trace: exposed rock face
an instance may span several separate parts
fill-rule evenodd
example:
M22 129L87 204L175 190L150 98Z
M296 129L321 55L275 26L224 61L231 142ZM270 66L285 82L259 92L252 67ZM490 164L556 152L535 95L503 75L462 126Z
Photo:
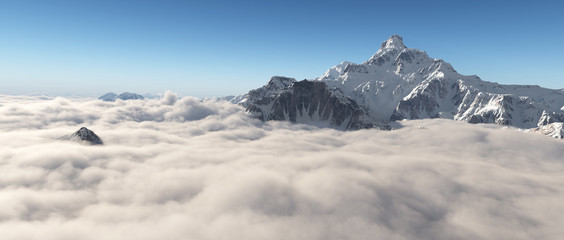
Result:
M70 135L59 138L62 140L67 140L72 142L76 142L81 144L92 145L103 145L102 141L94 132L90 130L85 127L81 127L79 130L74 133Z
M541 126L548 125L552 123L559 122L564 122L564 113L560 113L543 111L541 116L538 122L537 126Z
M247 110L253 113L260 119L264 121L273 120L282 120L303 123L309 123L348 130L352 129L369 128L374 125L366 120L366 114L363 108L359 106L355 101L345 96L340 93L329 89L325 83L316 81L305 81L296 82L276 94L261 98L248 106Z
M118 95L112 92L110 92L99 97L98 99L105 101L109 101L112 102L116 100L116 99L127 100L141 100L145 98L141 95L134 93L125 92L121 94Z

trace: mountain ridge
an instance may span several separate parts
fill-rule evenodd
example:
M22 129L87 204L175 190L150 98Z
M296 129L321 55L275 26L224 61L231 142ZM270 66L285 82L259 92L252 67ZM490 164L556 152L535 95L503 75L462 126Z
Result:
M117 99L126 100L143 100L145 97L141 95L136 93L126 92L119 94L119 95L113 92L109 92L99 97L98 99L103 101L112 102L116 101Z
M376 126L381 126L393 121L405 119L444 118L473 123L492 123L530 129L556 122L563 122L564 110L564 91L544 88L533 85L507 85L485 81L474 75L461 75L448 63L442 60L429 57L425 51L406 47L401 36L394 35L382 43L378 51L362 64L343 62L329 69L319 77L309 81L324 82L329 90L340 93L365 110L364 118ZM233 98L231 102L240 104L247 108L268 95L271 98L293 86L296 81L288 81L283 84L268 84L246 94ZM553 120L547 122L547 117Z

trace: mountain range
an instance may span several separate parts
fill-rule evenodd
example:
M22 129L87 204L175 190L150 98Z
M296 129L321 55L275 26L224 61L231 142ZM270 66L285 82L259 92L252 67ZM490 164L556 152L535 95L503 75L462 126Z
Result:
M380 49L364 63L343 62L329 69L321 76L315 79L297 81L292 78L275 76L264 86L242 95L231 98L230 101L243 106L256 117L265 121L272 120L284 120L293 122L313 124L347 130L376 127L389 130L391 122L406 119L444 118L471 123L489 123L512 126L541 132L560 139L564 134L562 126L564 121L564 90L547 89L534 85L506 85L485 81L475 75L467 76L460 74L448 63L442 60L429 57L425 51L406 47L401 36L393 35L381 45Z
M116 99L127 100L141 100L145 98L145 97L139 94L127 92L122 93L118 95L118 94L111 92L109 92L99 97L98 99L104 101L112 102L116 100Z

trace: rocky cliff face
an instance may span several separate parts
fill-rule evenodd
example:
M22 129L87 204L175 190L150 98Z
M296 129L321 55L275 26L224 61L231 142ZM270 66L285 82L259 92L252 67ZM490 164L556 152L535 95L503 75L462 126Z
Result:
M449 64L439 59L430 58L424 51L405 47L402 37L394 35L382 44L380 49L368 60L361 64L344 62L331 68L320 77L312 81L325 83L327 88L346 97L364 111L364 121L368 121L377 126L387 122L404 119L445 118L472 123L490 123L513 126L528 129L564 121L564 91L548 89L529 85L505 85L484 81L478 77L461 75ZM268 84L263 87L233 99L232 102L241 104L246 107L266 97L272 99L286 90L295 80L277 81L280 84ZM269 116L266 109L262 109L264 116ZM302 99L319 100L310 96ZM277 113L279 119L286 119Z
M325 83L316 81L309 81L306 80L294 83L275 94L264 97L248 105L247 110L263 121L277 120L304 123L308 123L320 126L332 127L347 130L365 128L370 128L375 125L367 120L366 111L353 100L343 95L337 91L329 89Z
M546 111L543 111L539 120L537 124L538 127L558 122L564 122L564 112L556 113L558 112L549 112L545 110Z

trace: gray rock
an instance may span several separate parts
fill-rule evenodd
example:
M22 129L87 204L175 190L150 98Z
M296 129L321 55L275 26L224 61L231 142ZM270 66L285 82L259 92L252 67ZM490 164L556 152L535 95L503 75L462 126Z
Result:
M310 81L305 80L295 83L277 94L265 97L250 104L247 108L247 110L263 121L273 120L288 121L296 123L325 123L327 126L347 130L351 130L365 128L370 128L374 126L371 122L365 120L366 114L365 110L361 107L353 100L336 91L329 89L325 83L317 81Z

